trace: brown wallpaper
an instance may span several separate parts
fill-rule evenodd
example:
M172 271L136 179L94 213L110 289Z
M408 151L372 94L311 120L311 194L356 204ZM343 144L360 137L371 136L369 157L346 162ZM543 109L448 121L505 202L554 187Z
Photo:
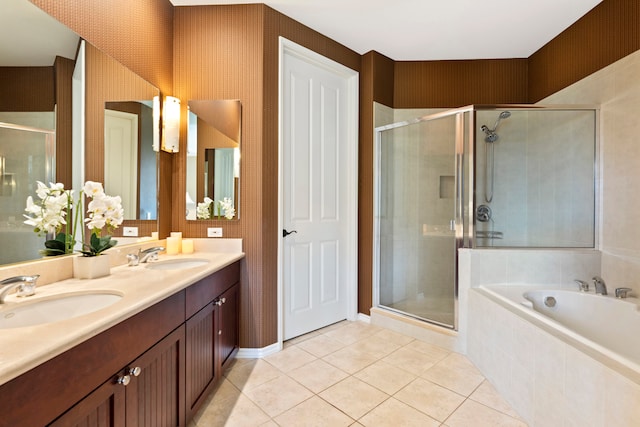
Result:
M640 2L636 0L605 0L587 14L535 53L529 59L529 102L535 102L568 86L627 55L640 49Z
M0 67L0 111L53 111L55 103L55 94L54 69L51 65L50 67Z
M394 74L394 108L434 108L457 107L473 104L490 104L527 103L527 59L507 59L503 60L427 61L401 61L395 63Z
M54 64L55 72L55 93L57 113L56 116L56 181L65 184L65 188L71 188L72 184L72 92L72 78L76 61L61 57L57 57Z

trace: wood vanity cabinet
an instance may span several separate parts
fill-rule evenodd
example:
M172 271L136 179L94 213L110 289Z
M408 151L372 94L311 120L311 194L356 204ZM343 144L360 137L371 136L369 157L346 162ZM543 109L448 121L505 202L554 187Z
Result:
M65 427L69 426L98 427L158 427L185 426L221 376L222 370L238 349L238 320L239 262L236 262L80 344L10 381L0 386L0 427L37 426Z
M187 289L186 300L188 318L186 322L186 392L187 422L190 421L220 379L224 370L238 350L239 282L239 263L235 263L198 282Z

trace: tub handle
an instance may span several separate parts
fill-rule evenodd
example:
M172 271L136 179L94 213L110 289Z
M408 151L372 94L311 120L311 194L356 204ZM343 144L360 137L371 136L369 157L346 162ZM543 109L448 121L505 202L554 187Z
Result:
M585 281L577 279L576 279L573 281L579 285L579 290L582 292L588 292L589 290L589 283Z
M628 297L628 293L632 291L632 289L630 288L623 287L619 288L616 288L615 290L615 294L616 298L618 298L623 299Z

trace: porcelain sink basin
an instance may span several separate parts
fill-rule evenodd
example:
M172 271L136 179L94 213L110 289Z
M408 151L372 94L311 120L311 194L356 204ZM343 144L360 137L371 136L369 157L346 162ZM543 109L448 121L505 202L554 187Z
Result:
M26 299L22 302L5 307L0 304L0 329L17 328L31 326L64 320L88 314L107 307L119 301L123 295L104 291L90 293L71 293L61 294L32 301Z
M147 268L155 270L177 270L193 268L203 266L209 264L210 261L206 259L194 258L187 258L185 259L175 259L149 263L147 266Z

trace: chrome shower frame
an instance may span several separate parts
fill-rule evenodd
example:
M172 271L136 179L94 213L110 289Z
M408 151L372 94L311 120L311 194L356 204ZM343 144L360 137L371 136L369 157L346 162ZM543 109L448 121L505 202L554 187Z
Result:
M477 123L476 114L480 111L495 111L499 114L504 111L575 110L593 110L595 115L594 168L594 237L594 249L599 247L601 226L599 226L601 215L599 185L601 173L600 169L599 114L599 107L594 105L540 105L518 104L497 104L493 105L471 105L427 115L374 128L374 217L373 268L373 307L380 307L380 224L379 215L381 183L379 173L381 165L381 156L382 132L422 122L430 121L450 116L456 116L455 157L455 192L456 196L454 217L452 223L455 231L454 276L453 288L455 319L453 327L418 317L421 320L450 329L457 330L459 317L458 258L458 251L463 248L476 249L475 224L476 203L475 198L475 178L477 144L485 142L477 133ZM399 313L416 318L411 313ZM499 116L497 124L503 117Z

